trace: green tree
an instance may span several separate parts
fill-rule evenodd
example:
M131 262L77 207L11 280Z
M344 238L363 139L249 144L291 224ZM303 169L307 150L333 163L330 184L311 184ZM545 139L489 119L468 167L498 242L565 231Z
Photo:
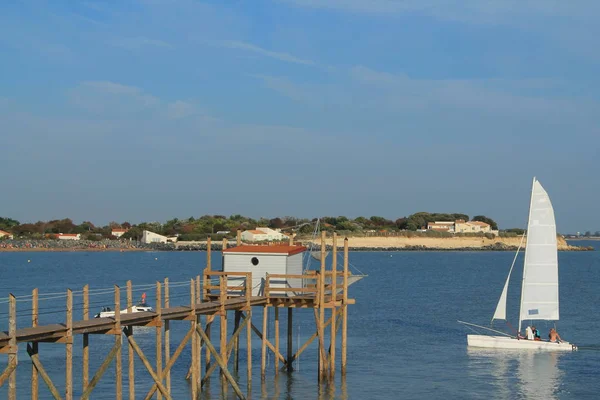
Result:
M407 227L408 219L405 217L404 217L397 219L395 222L396 228L400 230L404 230L408 228Z
M12 218L0 217L0 229L3 230L9 230L9 231L14 227L20 225L20 222Z
M511 229L506 229L505 232L512 233L514 233L518 235L523 235L525 232L525 230L520 228L509 228Z

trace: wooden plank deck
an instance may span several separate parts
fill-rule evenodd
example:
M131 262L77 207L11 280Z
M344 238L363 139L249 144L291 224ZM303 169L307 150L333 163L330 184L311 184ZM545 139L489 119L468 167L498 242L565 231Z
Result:
M55 341L66 335L67 329L65 324L51 324L34 327L30 327L18 329L16 333L17 339L17 343L27 342ZM91 318L93 319L73 321L73 335L88 333L105 333L114 328L114 318ZM137 313L124 313L120 314L121 326L144 326L152 323L158 315L156 312L141 312ZM160 316L162 320L174 320L183 319L190 316L191 311L191 307L187 306L176 306L162 309ZM221 306L220 301L212 301L195 304L195 311L196 315L210 315L219 311ZM230 298L225 301L225 310L238 310L246 306L247 302L245 297L239 298ZM266 297L254 296L250 300L251 306L263 305L269 301ZM7 332L0 331L0 349L8 344L10 338Z
M17 343L30 342L56 341L67 334L66 324L60 323L17 329ZM277 307L310 308L315 306L315 297L311 295L298 296L272 295L268 298L263 296L254 296L250 298L250 306L257 306L267 305ZM114 318L93 318L86 320L73 321L73 335L82 334L105 334L114 328ZM152 324L159 315L154 312L140 312L131 314L125 313L120 314L121 326L146 326ZM162 309L160 317L162 321L171 320L181 320L189 317L191 312L190 306L176 306ZM218 297L210 296L212 301L195 304L195 315L211 315L217 313L221 306ZM247 302L245 297L236 297L225 300L225 310L239 310L246 306ZM10 338L7 331L0 331L0 348L7 346ZM325 299L325 303L330 303L332 299L329 294ZM337 295L336 303L342 301L342 295ZM349 299L348 304L354 304L353 300Z

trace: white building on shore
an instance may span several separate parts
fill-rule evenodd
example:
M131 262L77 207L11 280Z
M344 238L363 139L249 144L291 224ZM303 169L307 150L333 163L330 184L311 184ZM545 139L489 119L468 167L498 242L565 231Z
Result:
M0 239L5 238L9 239L13 239L13 234L9 233L11 232L5 232L7 231L0 230Z
M128 229L120 228L113 228L111 232L111 235L116 237L119 238L123 235L128 231Z
M288 236L284 234L279 230L274 230L270 228L266 227L258 227L253 230L247 230L241 233L241 237L242 241L247 242L275 241L279 241L288 240Z
M81 240L81 235L79 234L69 234L60 233L56 234L57 239L62 240Z
M427 230L433 231L455 233L491 233L498 235L498 230L492 230L490 224L480 221L473 221L457 220L453 222L449 221L441 221L429 222L427 225Z
M144 243L148 244L153 243L167 243L168 238L167 237L150 231L144 230L143 232L141 241Z

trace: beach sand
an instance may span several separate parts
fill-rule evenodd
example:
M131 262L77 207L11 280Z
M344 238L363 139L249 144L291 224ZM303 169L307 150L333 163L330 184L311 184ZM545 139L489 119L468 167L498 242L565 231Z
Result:
M518 247L522 237L508 238L503 238L497 237L493 239L489 239L484 237L460 237L442 238L420 237L406 237L398 236L396 237L349 237L349 248L398 248L418 246L422 246L433 249L450 249L479 248L501 244L505 246ZM563 238L558 238L558 250L575 250L579 248L573 246L569 246ZM338 246L343 246L343 237L338 237ZM326 237L326 244L331 245L332 241L331 237ZM526 243L526 238L523 242L523 249Z

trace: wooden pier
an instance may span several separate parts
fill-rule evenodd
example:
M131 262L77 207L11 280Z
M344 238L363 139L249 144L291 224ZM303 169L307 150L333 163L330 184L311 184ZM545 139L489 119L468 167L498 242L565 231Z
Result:
M120 287L114 286L114 318L90 318L89 286L85 286L79 294L83 297L83 314L81 320L73 320L73 291L66 291L65 322L47 325L39 325L38 289L33 290L31 296L31 327L17 328L16 297L9 295L8 331L0 331L0 353L7 354L7 364L0 376L0 387L8 383L8 400L16 400L18 391L16 373L26 373L18 368L18 346L25 345L31 361L31 399L39 399L40 377L54 399L73 399L73 339L75 335L82 335L81 399L93 398L93 391L110 365L114 363L115 399L158 398L171 399L171 370L184 350L191 353L191 363L186 377L191 385L191 398L197 399L217 368L223 390L230 386L238 398L244 399L251 394L252 370L252 334L257 335L261 341L261 378L265 380L267 367L267 351L274 355L275 375L282 370L292 371L294 362L315 339L318 344L318 381L333 379L336 371L336 338L341 327L341 340L340 373L346 375L347 351L348 305L355 304L348 296L348 239L344 239L343 270L337 271L337 236L333 235L334 242L331 268L326 270L324 232L322 236L320 271L306 271L301 275L271 274L266 277L261 295L252 296L252 272L230 272L216 271L211 268L211 244L209 238L207 254L207 265L202 274L189 280L189 305L173 307L170 303L168 278L161 282L156 282L156 303L153 312L133 312L133 286L129 280L126 289L126 313L122 308ZM64 393L60 393L39 358L39 342L65 344ZM310 308L314 309L315 333L294 352L292 340L293 328L293 311L297 308ZM90 379L89 335L114 335L114 344L98 369ZM156 342L154 366L135 340L133 327L155 327ZM247 343L247 387L245 393L231 374L230 368L239 373L240 341L245 330ZM154 384L141 396L135 392L135 358L143 364ZM188 321L187 333L171 354L171 332L173 321ZM280 311L283 307L287 309L287 343L285 357L280 347ZM271 283L283 279L307 279L316 283L299 287L279 287ZM258 328L253 321L253 309L262 308L262 320ZM212 336L212 325L217 317L220 321L219 338ZM274 314L274 326L269 328L268 313L272 307ZM122 347L127 347L127 368L123 367ZM228 314L233 314L233 328L230 335L228 331ZM128 380L128 394L123 393L123 376ZM274 332L274 341L268 341L267 331ZM340 288L337 277L343 277ZM326 348L326 335L331 342ZM223 249L227 248L227 241L223 240Z

